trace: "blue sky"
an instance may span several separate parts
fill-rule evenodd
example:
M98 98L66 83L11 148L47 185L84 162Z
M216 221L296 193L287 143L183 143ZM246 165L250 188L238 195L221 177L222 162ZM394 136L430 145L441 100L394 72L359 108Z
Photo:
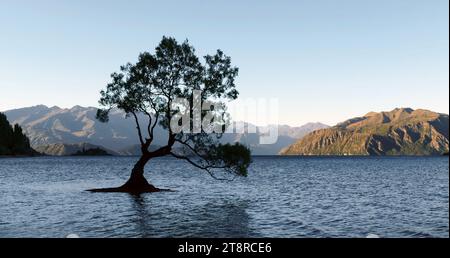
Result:
M98 93L109 80L109 75L124 63L135 60L141 51L152 51L163 35L172 36L181 41L188 38L200 55L214 52L218 47L232 57L233 63L241 69L237 84L243 98L279 98L279 123L294 125L315 121L331 124L372 111L390 110L396 107L424 108L445 113L449 112L449 0L338 0L268 1L202 1L198 0L174 1L6 1L0 3L0 110L41 104L69 107L76 105L97 106Z

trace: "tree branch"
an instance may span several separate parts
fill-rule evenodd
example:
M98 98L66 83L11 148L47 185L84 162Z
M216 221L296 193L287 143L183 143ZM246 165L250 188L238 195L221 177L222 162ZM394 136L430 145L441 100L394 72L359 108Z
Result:
M198 152L197 150L196 150L186 142L189 140L183 141L182 141L178 139L175 140L175 141L184 145L185 146L186 146L195 154L199 157L205 160L206 161L207 161L205 157L199 153Z
M149 121L147 127L147 131L149 135L149 139L151 136L151 129L152 121L152 117L150 113L144 109L143 108L143 112L148 116Z
M145 143L144 142L141 131L139 122L137 116L135 112L131 112L131 113L134 117L135 118L136 126L138 133L139 139L142 147L143 146L144 146Z
M189 157L178 155L172 152L169 154L176 158L180 159L185 160L193 166L206 171L211 177L217 180L226 181L233 181L236 177L236 175L232 178L231 179L225 178L216 177L210 170L212 168L227 168L223 166L219 167L212 166L210 165L206 166L198 164L191 160Z
M150 135L150 142L152 142L154 138L154 130L158 122L159 118L159 112L156 112L155 115L155 121L152 127L151 126Z

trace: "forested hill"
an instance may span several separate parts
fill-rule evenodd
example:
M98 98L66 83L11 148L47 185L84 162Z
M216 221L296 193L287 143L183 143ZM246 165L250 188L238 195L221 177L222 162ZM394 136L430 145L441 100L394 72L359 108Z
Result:
M32 155L36 153L30 146L29 139L23 134L22 129L19 125L16 124L12 127L4 114L0 113L0 155Z

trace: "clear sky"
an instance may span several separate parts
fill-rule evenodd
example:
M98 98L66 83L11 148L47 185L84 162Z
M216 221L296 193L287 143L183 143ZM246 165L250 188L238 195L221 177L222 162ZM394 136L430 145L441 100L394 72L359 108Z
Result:
M189 0L181 1L67 1L38 1L2 0L0 4L0 110L43 104L50 106L70 107L75 105L97 106L98 93L109 80L109 74L118 70L119 65L135 61L141 51L152 51L163 35L172 36L181 41L188 38L200 55L214 52L218 47L232 57L233 63L241 69L237 83L241 98L279 98L279 123L295 125L316 121L331 124L372 111L390 110L396 107L424 108L445 113L449 112L449 0L324 0L276 1Z

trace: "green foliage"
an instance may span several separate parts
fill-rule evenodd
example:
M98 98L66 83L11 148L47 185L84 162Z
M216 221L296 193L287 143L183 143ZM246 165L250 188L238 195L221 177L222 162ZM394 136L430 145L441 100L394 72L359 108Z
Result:
M205 55L203 64L196 55L193 47L186 41L180 44L173 38L164 37L155 50L155 55L147 52L141 53L136 64L129 63L121 67L120 72L111 74L112 82L108 84L106 90L102 90L99 103L107 108L97 114L100 121L107 121L107 114L110 109L115 107L131 114L141 112L146 113L150 111L155 114L165 114L170 111L170 103L176 98L192 98L194 90L202 90L202 100L213 99L237 99L238 93L235 87L234 80L238 73L238 68L231 66L231 58L227 56L219 49L215 55ZM169 124L171 116L164 116L162 124Z
M210 152L209 156L210 160L218 160L225 165L226 169L230 173L241 176L247 176L247 169L251 162L252 162L250 149L247 147L239 143L232 144L226 144L218 145L215 149Z
M96 118L101 122L105 123L109 121L108 110L98 109L96 114Z
M133 64L129 63L121 67L119 72L111 74L112 81L100 92L101 96L99 102L102 107L97 113L97 119L102 122L108 122L108 114L111 109L116 108L124 111L128 117L134 117L143 155L150 157L169 155L186 160L196 167L204 169L211 173L211 169L222 168L233 174L245 176L251 160L248 148L240 145L221 145L218 140L223 135L219 133L207 133L203 130L199 133L173 133L170 127L170 120L181 110L172 110L172 104L176 98L188 99L192 103L195 91L201 91L198 101L204 102L208 101L214 103L214 116L223 119L227 124L229 116L223 103L237 98L239 94L235 87L235 78L238 74L238 68L231 65L231 58L225 55L221 50L217 50L215 54L204 56L202 61L196 54L194 48L187 40L179 44L174 38L163 37L153 54L146 52L140 54L137 63ZM153 140L153 131L157 124L167 130L168 138L167 145L150 152L150 146ZM190 155L181 155L173 152L172 147L176 144L189 150ZM140 125L137 116L141 114L146 115L149 123L145 126ZM193 127L194 121L194 114L190 112L190 126Z
M4 114L0 113L0 155L28 155L33 154L33 150L31 149L30 144L28 138L24 135L20 126L16 124L12 127Z

